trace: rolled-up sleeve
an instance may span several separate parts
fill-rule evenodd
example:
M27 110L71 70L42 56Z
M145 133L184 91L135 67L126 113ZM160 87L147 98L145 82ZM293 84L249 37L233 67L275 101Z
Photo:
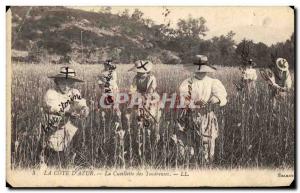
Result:
M227 101L227 93L225 88L223 84L219 80L215 79L212 85L212 96L213 96L217 97L220 101L220 106L222 106L226 105Z

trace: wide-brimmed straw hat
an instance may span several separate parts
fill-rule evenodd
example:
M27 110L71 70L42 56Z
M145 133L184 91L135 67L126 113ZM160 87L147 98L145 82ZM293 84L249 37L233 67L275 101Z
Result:
M137 72L146 73L151 71L153 66L152 62L148 60L139 60L134 63L134 67L131 68L127 71L133 71Z
M282 58L277 58L276 63L276 67L282 71L288 71L289 65L286 59Z
M203 55L196 55L193 60L193 63L191 64L184 65L184 68L190 71L197 72L215 72L216 70L217 69L209 64L207 56Z
M76 82L84 82L84 81L77 78L76 75L75 70L71 68L67 67L61 67L60 72L57 74L53 76L48 76L48 78L59 79L63 79Z

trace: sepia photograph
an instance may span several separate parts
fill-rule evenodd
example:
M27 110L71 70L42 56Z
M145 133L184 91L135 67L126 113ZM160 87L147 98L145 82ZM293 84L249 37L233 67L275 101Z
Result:
M295 47L295 8L291 6L95 6L9 6L6 12L7 82L6 93L7 113L6 130L6 180L11 188L68 187L196 187L200 188L233 187L294 187L296 150Z

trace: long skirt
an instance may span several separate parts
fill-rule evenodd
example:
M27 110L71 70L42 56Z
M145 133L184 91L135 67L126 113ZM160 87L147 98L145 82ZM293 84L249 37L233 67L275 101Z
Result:
M193 156L198 158L195 159L200 159L204 158L205 162L212 162L214 157L215 147L215 141L218 136L218 130L219 130L217 118L213 111L202 113L204 112L191 112L185 115L185 118L178 122L179 126L176 132L175 130L176 139L176 143L179 144L179 153L184 157L188 156L189 158Z

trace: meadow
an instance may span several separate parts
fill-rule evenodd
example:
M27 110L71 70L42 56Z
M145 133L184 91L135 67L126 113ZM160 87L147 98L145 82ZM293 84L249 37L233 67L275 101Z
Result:
M241 73L238 68L230 67L218 67L218 71L213 76L222 81L228 93L228 102L226 106L218 110L217 115L220 127L219 134L216 143L214 166L220 168L250 168L257 167L280 168L293 167L294 163L295 137L294 88L290 91L286 100L280 102L277 108L273 109L270 103L268 86L258 74L256 89L247 96L236 90L233 81L239 81ZM40 133L43 120L42 110L43 104L43 97L47 90L54 87L54 82L48 76L58 73L61 66L57 65L47 65L20 64L13 65L12 76L12 95L11 100L12 104L11 153L12 168L27 168L36 167L40 164L39 155ZM102 116L95 105L97 85L97 77L102 69L103 65L78 65L72 67L77 72L77 76L84 80L84 83L74 85L80 90L82 95L88 102L90 113L73 139L72 154L66 154L67 167L91 167L95 168L118 167L129 167L131 161L127 157L121 161L115 157L110 157L115 146L111 139L104 139L104 130L110 130L111 124L104 124L101 120ZM160 151L154 159L146 163L147 167L162 169L178 167L188 167L185 162L179 162L172 157L174 153L170 145L172 143L171 136L175 126L176 115L169 108L163 111L160 125L161 131L161 139L156 151ZM175 65L155 65L152 73L157 77L158 93L174 93L182 81L188 77L190 73ZM124 64L117 67L119 89L127 91L135 73L126 71L133 65ZM128 141L124 140L124 147L128 146ZM105 120L108 123L114 120Z

